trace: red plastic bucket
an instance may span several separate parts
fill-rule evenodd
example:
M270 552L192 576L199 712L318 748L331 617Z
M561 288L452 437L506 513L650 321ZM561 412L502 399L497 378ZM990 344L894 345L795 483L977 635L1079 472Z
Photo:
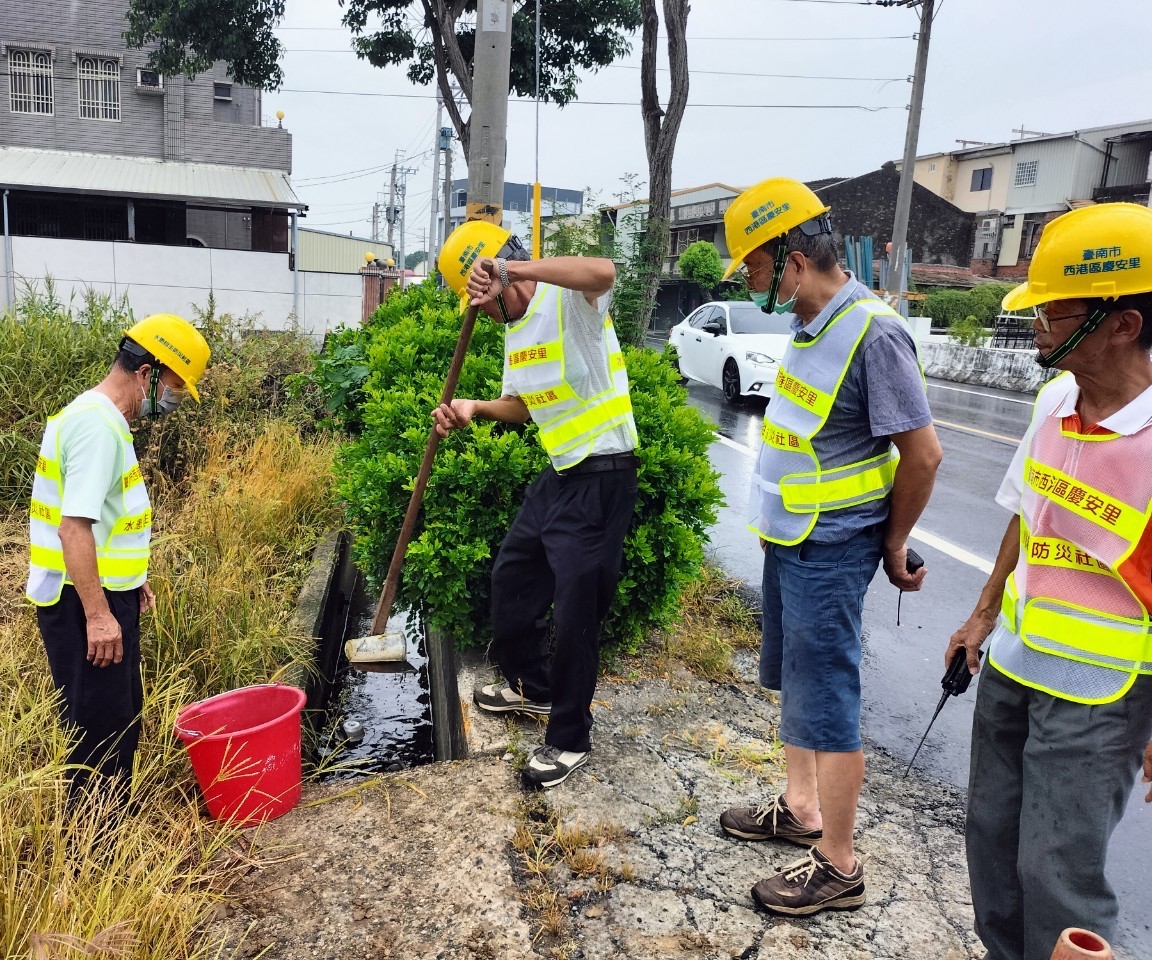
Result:
M293 809L301 796L301 714L307 697L302 690L288 685L268 684L236 689L187 706L178 713L174 733L185 745L211 817L241 827L273 819Z

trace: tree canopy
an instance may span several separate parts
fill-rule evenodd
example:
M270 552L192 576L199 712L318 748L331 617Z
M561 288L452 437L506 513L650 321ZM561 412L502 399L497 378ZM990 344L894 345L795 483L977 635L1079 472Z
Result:
M723 274L723 262L716 247L708 241L696 241L687 246L678 259L678 268L682 276L698 285L707 292L711 291L719 284Z
M130 0L125 38L130 46L159 45L150 58L151 66L167 74L195 74L222 60L236 82L264 89L277 89L283 82L283 45L273 32L284 16L285 0ZM469 139L468 118L462 114L451 89L454 81L466 101L471 104L471 73L475 41L476 0L337 0L345 10L343 20L353 35L352 47L358 56L379 67L404 66L409 80L422 86L436 81L467 156ZM601 69L632 50L627 36L641 25L641 0L549 0L541 3L540 98L563 106L576 98L580 71ZM535 38L536 0L513 0L512 52L509 91L522 96L535 96Z
M284 16L286 0L130 0L124 37L127 45L134 47L157 44L149 59L150 66L164 74L196 76L218 61L227 63L229 73L237 83L265 89L276 89L283 83L283 74L279 62L283 54L283 46L273 32Z

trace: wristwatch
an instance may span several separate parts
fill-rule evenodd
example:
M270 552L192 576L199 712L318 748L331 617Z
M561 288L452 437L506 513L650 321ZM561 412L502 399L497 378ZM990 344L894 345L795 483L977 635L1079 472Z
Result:
M511 286L511 282L507 270L507 261L503 258L496 258L495 261L499 278L505 290Z

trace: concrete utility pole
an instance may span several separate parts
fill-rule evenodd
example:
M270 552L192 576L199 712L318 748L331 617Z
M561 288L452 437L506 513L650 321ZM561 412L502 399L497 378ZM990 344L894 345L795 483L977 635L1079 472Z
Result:
M437 221L439 193L439 181L440 141L443 104L439 90L437 88L437 99L436 122L434 130L433 155L432 189L430 201L430 215L429 228L426 238L426 263L434 265L439 244L437 238Z
M892 250L887 291L897 309L906 290L904 282L905 264L907 257L907 235L917 146L934 6L936 0L879 0L880 5L911 7L920 4L921 20L903 160L899 185L892 237Z
M394 192L399 202L394 209L400 226L399 249L395 260L397 268L400 272L399 279L399 285L402 290L405 285L405 263L406 253L405 240L406 218L406 186L408 177L418 172L415 168L394 166L394 175L400 179L398 183L394 182Z
M467 220L487 220L498 225L502 223L504 177L507 149L507 124L513 8L511 0L480 0L477 16L474 62L468 188Z
M374 202L372 210L372 226L371 237L374 243L379 241L379 202Z
M443 148L445 155L445 166L443 186L443 232L442 237L445 241L451 231L451 194L453 149L451 128L441 128Z
M388 225L387 230L387 243L391 246L393 242L393 230L395 219L395 208L397 165L399 160L399 151L397 151L397 161L392 165L389 192L389 199L385 217Z

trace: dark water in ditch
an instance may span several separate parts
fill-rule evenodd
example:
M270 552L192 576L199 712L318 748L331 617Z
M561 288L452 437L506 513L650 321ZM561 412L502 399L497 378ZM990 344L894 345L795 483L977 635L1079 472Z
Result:
M366 774L401 770L433 761L434 756L425 632L419 621L401 614L391 617L387 629L404 631L411 669L398 669L393 665L380 665L382 669L365 670L350 665L342 653L345 641L351 637L368 635L376 603L357 586L343 636L326 639L326 643L338 642L341 653L336 661L314 758L324 781Z

